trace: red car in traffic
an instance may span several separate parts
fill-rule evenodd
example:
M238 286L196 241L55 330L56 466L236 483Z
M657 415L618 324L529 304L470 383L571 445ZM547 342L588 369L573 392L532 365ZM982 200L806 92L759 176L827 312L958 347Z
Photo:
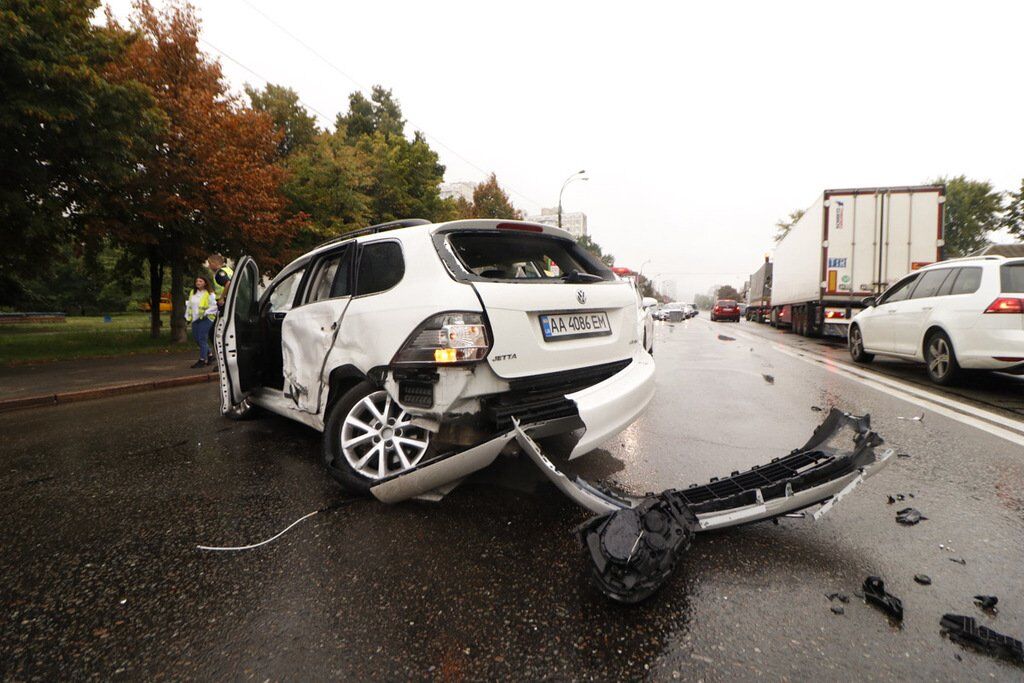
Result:
M711 313L711 321L717 321L722 320L739 322L740 318L740 309L735 300L724 299L716 301Z

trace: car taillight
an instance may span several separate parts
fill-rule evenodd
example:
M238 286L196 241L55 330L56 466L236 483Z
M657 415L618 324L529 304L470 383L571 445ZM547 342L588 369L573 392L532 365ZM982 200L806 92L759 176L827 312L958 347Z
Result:
M392 360L392 364L424 364L447 365L480 361L485 358L490 348L490 334L486 323L481 314L472 312L446 312L427 319L415 330Z
M842 309L825 308L825 319L846 319L846 312Z
M536 224L516 223L499 223L495 228L499 230L510 230L526 232L541 233L544 231L544 226Z
M993 301L984 312L985 314L994 313L1002 313L1019 314L1024 313L1024 300L1016 298L1000 297Z

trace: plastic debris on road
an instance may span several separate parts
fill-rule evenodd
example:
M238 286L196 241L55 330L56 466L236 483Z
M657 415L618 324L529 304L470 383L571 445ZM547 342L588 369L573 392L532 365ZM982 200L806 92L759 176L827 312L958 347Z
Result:
M928 518L922 515L916 508L908 507L897 512L896 517L897 522L904 525L915 525L923 520L927 520Z
M995 656L1001 657L1020 665L1024 665L1024 645L1021 641L983 626L979 626L974 618L965 615L945 614L940 621L942 633L958 644L968 646Z
M998 602L998 597L989 595L974 595L974 601L977 606L984 610L994 610Z
M897 597L891 594L886 591L884 582L880 577L874 576L870 576L865 579L863 586L864 599L870 604L876 607L895 620L902 621L903 617L903 610L902 601Z
M922 574L916 574L914 577L914 581L921 585L927 586L932 584L932 580L928 575Z

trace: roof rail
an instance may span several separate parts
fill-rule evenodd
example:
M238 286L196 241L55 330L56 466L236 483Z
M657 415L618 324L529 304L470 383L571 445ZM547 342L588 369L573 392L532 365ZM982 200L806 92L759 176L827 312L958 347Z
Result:
M348 232L317 245L318 248L339 242L363 236L407 227L411 227L431 224L431 221L420 218L408 218L373 225Z

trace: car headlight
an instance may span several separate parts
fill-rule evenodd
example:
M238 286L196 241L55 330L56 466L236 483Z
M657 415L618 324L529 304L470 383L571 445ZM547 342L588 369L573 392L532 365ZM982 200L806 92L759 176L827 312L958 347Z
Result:
M485 358L490 348L490 335L486 322L480 313L470 312L446 312L427 319L412 333L392 360L392 364L423 364L446 365L477 362Z

